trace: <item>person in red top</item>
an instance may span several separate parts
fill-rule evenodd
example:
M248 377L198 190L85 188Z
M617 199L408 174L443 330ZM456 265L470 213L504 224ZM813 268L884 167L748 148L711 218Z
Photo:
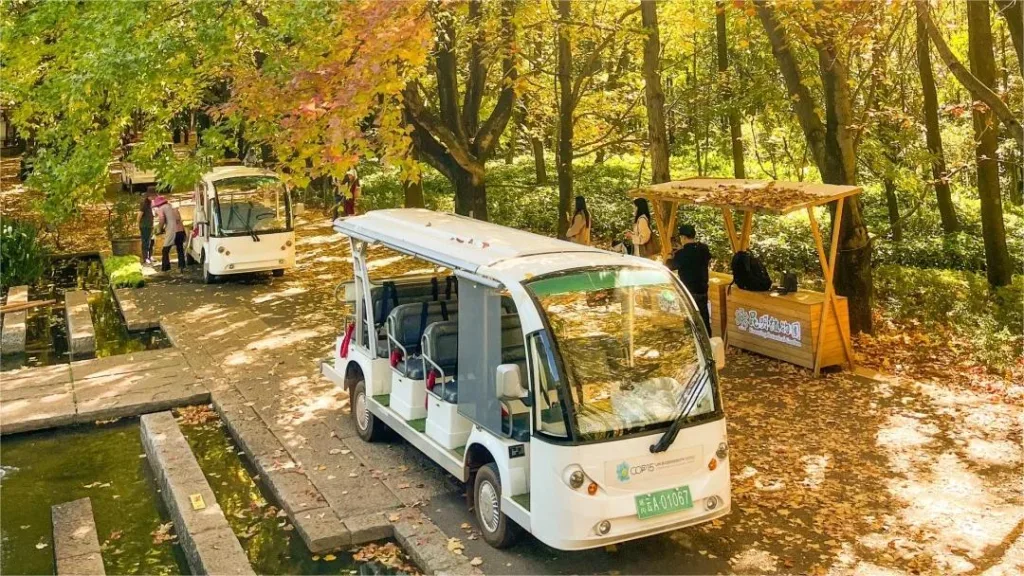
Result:
M358 175L355 168L351 168L345 175L341 184L348 187L348 194L344 201L344 208L346 216L351 216L356 214L356 201L360 192L360 183Z
M711 335L711 325L708 304L709 276L709 267L712 257L707 245L696 240L696 231L693 225L685 224L679 227L680 240L682 245L672 256L667 265L670 270L676 270L681 280L694 299L709 336Z

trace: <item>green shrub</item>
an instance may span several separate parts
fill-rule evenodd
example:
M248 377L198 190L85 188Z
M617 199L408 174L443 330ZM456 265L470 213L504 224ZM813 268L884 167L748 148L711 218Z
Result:
M112 256L108 257L103 260L103 266L111 288L128 287L141 287L145 284L140 258L134 255L127 255L123 256Z
M925 329L943 326L971 342L976 358L991 368L1005 370L1018 361L1024 350L1024 276L1015 275L1010 286L994 289L990 288L984 274L951 270L922 269L891 265L877 267L875 274L876 298L884 317L896 323L917 325Z
M37 229L29 223L11 219L5 219L0 227L0 289L5 290L13 286L34 284L42 275L44 271L47 252L39 237Z

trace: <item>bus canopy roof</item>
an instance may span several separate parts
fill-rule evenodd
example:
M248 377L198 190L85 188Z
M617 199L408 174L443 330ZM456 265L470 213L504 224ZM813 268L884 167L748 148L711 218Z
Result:
M273 177L278 178L278 175L272 171L259 168L255 168L243 166L216 166L203 176L204 181L211 183L230 178L242 177L261 176Z
M587 253L597 256L609 255L605 251L467 217L421 209L377 209L362 215L335 220L334 228L337 232L364 241L381 244L400 252L414 255L449 268L475 272L498 263L523 257L548 254Z
M663 183L635 189L630 192L631 197L641 197L650 200L684 203L712 207L737 209L763 213L784 214L814 206L825 204L861 192L861 188L855 186L822 184L818 183L731 179L695 178Z

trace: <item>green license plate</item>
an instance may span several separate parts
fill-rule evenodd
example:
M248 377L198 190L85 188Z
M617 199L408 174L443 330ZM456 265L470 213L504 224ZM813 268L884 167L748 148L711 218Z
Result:
M693 503L690 491L688 486L679 487L635 496L635 503L638 516L641 520L669 513L692 508Z

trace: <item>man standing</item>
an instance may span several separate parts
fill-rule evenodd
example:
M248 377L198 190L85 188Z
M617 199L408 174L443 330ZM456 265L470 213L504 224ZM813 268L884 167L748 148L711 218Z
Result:
M184 271L186 265L184 249L185 233L179 211L175 208L162 196L157 196L153 202L153 206L157 211L159 224L163 228L164 234L162 252L162 263L161 270L165 272L171 270L170 259L170 251L172 247L176 248L179 270Z
M667 264L669 269L677 271L681 280L694 299L709 336L712 332L708 304L709 278L709 265L712 259L710 251L706 244L697 241L695 227L687 223L679 227L681 246L673 255Z

